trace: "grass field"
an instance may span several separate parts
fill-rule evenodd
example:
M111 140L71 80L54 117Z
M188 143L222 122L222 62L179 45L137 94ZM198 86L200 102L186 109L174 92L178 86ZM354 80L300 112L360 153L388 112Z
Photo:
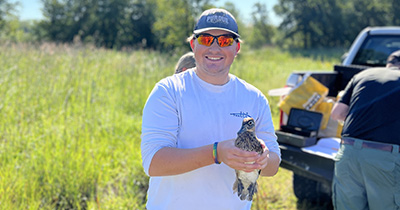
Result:
M174 65L180 56L148 51L132 51L120 52L109 50L49 44L35 45L24 45L0 44L0 209L144 209L145 196L148 178L144 174L141 166L140 149L141 111L148 95L156 82L174 72ZM273 47L251 52L243 48L232 67L232 72L256 86L267 95L268 90L283 86L288 75L294 70L331 70L334 63L338 63L342 50L288 52ZM281 168L278 174L270 179L264 177L259 180L260 188L252 209L300 209L292 190L292 173ZM277 99L268 96L276 125L278 120Z

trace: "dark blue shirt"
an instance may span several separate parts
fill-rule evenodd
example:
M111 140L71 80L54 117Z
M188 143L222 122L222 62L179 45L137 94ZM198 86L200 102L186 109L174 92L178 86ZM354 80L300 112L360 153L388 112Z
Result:
M376 68L372 68L363 71L354 76L345 89L344 93L339 102L349 105L349 112L345 120L342 135L344 137L352 137L372 141L395 144L400 144L400 69Z

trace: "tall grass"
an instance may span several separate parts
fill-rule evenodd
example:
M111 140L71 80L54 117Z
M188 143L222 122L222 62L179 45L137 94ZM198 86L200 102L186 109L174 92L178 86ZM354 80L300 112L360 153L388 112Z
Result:
M17 45L1 44L0 49L0 209L144 209L144 204L148 178L144 174L141 166L140 147L141 112L148 95L156 82L162 78L173 73L175 63L179 56L163 54L151 51L139 51L119 52L110 50L49 44L37 45ZM253 84L267 94L267 90L283 86L286 78L292 70L331 69L334 59L322 62L300 56L292 57L290 53L273 48L256 51L243 50L231 68L233 73ZM252 209L295 209L295 198L291 189L291 172L282 169L275 178L260 178L260 191ZM278 99L269 97L272 109L277 111L276 104ZM274 120L277 124L278 112L274 111Z

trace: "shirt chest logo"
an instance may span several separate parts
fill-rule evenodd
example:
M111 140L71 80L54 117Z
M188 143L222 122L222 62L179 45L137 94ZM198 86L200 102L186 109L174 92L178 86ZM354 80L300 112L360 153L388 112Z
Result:
M245 112L241 111L238 113L230 113L231 116L242 118L251 117L248 113L249 112Z

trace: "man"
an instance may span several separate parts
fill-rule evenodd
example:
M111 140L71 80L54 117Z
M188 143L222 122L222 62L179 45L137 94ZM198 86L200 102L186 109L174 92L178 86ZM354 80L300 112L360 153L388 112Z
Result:
M143 166L146 173L150 178L146 208L150 210L157 209L250 209L251 201L241 201L237 195L233 193L233 186L235 179L235 169L251 172L256 169L261 169L261 176L272 176L276 174L280 163L280 152L274 131L270 110L267 99L258 89L233 75L229 73L231 65L240 48L240 44L238 28L235 18L227 11L222 9L211 9L203 12L194 28L193 34L189 39L191 48L195 55L196 67L166 78L157 83L150 95L143 111L141 145ZM255 152L248 152L241 150L234 146L234 141L245 117L253 117L256 121L256 133L264 148L264 152L261 156Z
M368 209L400 209L400 156L399 152L400 138L399 132L400 128L400 50L391 54L387 60L387 68L373 68L365 70L354 76L345 89L343 95L335 105L331 115L333 119L344 121L341 145L340 149L335 159L335 171L333 183L333 204L336 210L355 209L359 210Z

